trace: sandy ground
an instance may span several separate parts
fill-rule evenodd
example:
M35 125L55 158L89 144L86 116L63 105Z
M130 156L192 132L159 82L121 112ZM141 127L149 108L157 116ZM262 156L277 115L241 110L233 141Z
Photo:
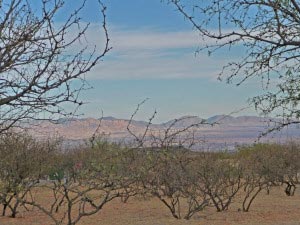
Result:
M270 195L263 193L259 195L248 213L238 211L240 205L239 201L234 202L228 211L224 212L218 212L213 208L209 208L204 211L197 214L189 221L183 220L178 220L173 218L166 207L156 199L143 200L135 198L129 199L128 203L121 203L118 199L108 204L97 214L89 217L83 218L79 224L82 225L95 225L99 224L104 225L232 225L300 225L300 190L296 191L296 195L292 197L286 197L282 188L276 188L271 191ZM35 210L31 212L20 213L17 219L5 217L0 217L0 225L47 225L54 224L45 215Z

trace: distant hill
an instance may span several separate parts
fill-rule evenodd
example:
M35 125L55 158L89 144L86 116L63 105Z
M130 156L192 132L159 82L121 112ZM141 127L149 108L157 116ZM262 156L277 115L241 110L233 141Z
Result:
M179 128L191 126L193 124L198 124L205 123L206 121L206 120L196 116L184 116L182 117L168 121L168 122L160 124L162 127L166 127L173 126Z
M193 124L199 124L203 123L208 124L214 124L213 126L209 125L200 125L195 133L197 138L205 141L206 147L215 148L231 147L240 144L248 144L257 141L257 137L270 126L274 125L274 119L252 116L240 116L236 117L223 115L216 115L205 119L195 116L186 116L163 123L150 125L150 130L156 132L167 129L170 125L174 129L182 129ZM30 132L34 135L40 138L44 138L50 136L60 136L67 140L75 140L77 141L87 139L91 137L99 125L99 119L91 118L73 118L69 119L61 119L54 123L46 122L48 121L39 122L38 126L32 126ZM104 117L101 121L101 125L99 129L99 133L106 136L113 141L118 141L132 138L127 131L129 120L115 118L113 117ZM262 141L271 141L280 142L295 139L300 136L300 130L295 124L277 133L274 133L262 139ZM143 133L148 123L145 121L137 121L133 120L131 123L130 128L134 133L138 135Z

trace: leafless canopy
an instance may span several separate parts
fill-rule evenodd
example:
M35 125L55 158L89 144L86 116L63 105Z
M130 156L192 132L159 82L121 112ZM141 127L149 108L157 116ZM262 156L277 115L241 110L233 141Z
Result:
M68 102L75 106L79 106L83 103L78 99L79 92L87 87L83 75L92 69L103 57L110 50L108 34L106 27L106 23L105 6L99 1L99 12L102 17L102 24L99 24L99 29L103 29L104 37L103 49L99 52L96 46L90 46L84 45L81 41L90 25L90 24L81 20L80 13L86 4L86 0L79 1L80 6L67 14L65 4L63 0L39 0L35 1L21 0L0 0L0 133L16 125L18 121L26 119L38 119L42 112L47 117L57 115L66 115L71 113L63 108ZM57 15L64 13L66 18L62 21L55 20Z
M178 0L170 0L169 3L175 6L178 11L188 20L206 41L209 40L206 46L199 47L199 50L208 50L209 54L213 53L221 48L227 48L231 49L234 46L245 54L241 59L236 59L224 66L219 79L225 78L228 83L234 82L238 85L242 84L251 77L258 77L262 78L264 93L249 100L256 108L260 112L267 114L273 113L278 116L284 119L280 127L293 123L300 117L299 101L300 91L299 84L300 78L299 74L300 66L299 62L300 36L300 1L296 0L217 0L213 1L199 0L194 1Z

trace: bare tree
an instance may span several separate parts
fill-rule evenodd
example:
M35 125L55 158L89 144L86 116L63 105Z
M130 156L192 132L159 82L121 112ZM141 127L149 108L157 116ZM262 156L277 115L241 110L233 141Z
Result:
M104 56L110 50L108 34L106 26L106 17L105 13L106 7L99 1L99 11L103 18L102 28L104 33L104 38L103 49L99 52L98 46L91 46L83 44L83 38L90 25L82 20L80 14L86 3L86 0L82 0L79 7L70 12L70 14L65 14L65 20L56 22L56 15L65 10L65 4L63 0L39 0L34 2L25 0L14 0L10 1L0 1L0 133L16 125L18 121L26 119L37 119L41 118L41 113L47 114L46 118L56 115L67 115L71 113L65 110L63 106L67 103L71 103L77 107L84 103L78 99L80 91L86 88L86 83L83 75L90 71ZM73 85L74 81L78 81L77 85ZM78 47L80 42L82 47Z
M196 213L203 210L207 206L209 201L206 193L205 193L195 185L195 179L196 173L192 172L195 168L191 168L191 162L193 161L194 155L190 149L202 141L197 139L196 135L197 129L205 125L215 125L202 119L192 116L184 117L171 121L165 125L164 129L160 130L151 129L153 121L157 113L156 109L149 119L142 134L137 134L130 128L134 118L142 106L148 99L146 99L138 104L128 123L127 130L134 140L134 148L137 154L141 156L134 161L139 161L140 166L136 168L138 172L136 177L137 187L141 186L144 190L138 190L140 194L145 195L149 194L159 199L168 209L174 218L179 219L183 218L188 220Z
M228 209L234 198L242 187L242 168L234 161L229 157L221 157L221 154L215 153L201 153L197 160L194 162L198 163L194 166L194 170L197 171L198 176L197 183L199 187L205 194L209 196L210 204L215 207L218 212L224 211Z
M114 199L129 195L130 186L133 182L128 173L127 173L129 165L123 162L127 152L123 152L120 146L105 142L94 142L93 147L88 147L81 146L81 149L73 149L73 151L58 154L56 159L52 166L51 180L40 185L36 185L37 190L45 190L51 194L46 203L41 196L43 192L37 192L35 198L21 201L24 205L34 206L49 217L56 225L75 225L84 218L95 214L102 210L105 205Z
M283 145L271 146L274 150L277 149L277 154L273 150L273 155L278 159L274 162L274 159L272 164L276 164L273 169L274 173L277 174L277 179L279 183L280 181L282 185L286 185L285 188L285 192L287 196L293 196L295 193L296 188L299 183L299 175L300 167L299 160L300 156L299 145L291 142Z
M299 85L300 78L299 73L300 66L299 61L299 55L300 41L299 37L300 19L300 1L296 0L220 0L212 1L198 0L193 2L182 0L169 0L168 2L176 7L176 8L187 20L191 22L195 29L206 42L204 46L199 47L199 51L207 50L209 54L213 53L220 49L242 48L243 56L239 59L233 61L224 66L219 78L221 79L225 78L228 83L235 82L238 86L253 77L260 77L265 93L249 100L258 111L267 114L273 113L277 116L284 119L267 132L276 130L293 123L299 123L300 112L299 105L299 96L300 92Z
M264 190L266 190L268 194L271 188L271 187L280 185L282 177L284 177L287 171L285 171L284 159L285 155L283 150L280 145L270 144L259 144L248 147L244 147L240 149L237 155L239 158L238 162L243 168L243 187L244 193L242 207L244 212L248 212L251 206L258 195Z
M209 200L208 195L199 188L197 181L197 173L192 163L195 157L192 152L182 148L166 149L157 149L155 150L150 148L146 151L143 152L145 156L142 164L139 169L140 175L140 184L144 188L146 196L148 194L160 200L160 201L170 212L174 218L179 219L183 218L187 220L191 218L194 214L203 210L208 206Z
M11 212L11 217L15 218L21 205L25 205L21 202L28 197L32 198L31 192L33 187L38 183L48 169L50 159L57 150L57 142L38 142L29 136L15 133L4 134L0 136L0 189L0 202L2 205L2 216L6 215L8 208Z

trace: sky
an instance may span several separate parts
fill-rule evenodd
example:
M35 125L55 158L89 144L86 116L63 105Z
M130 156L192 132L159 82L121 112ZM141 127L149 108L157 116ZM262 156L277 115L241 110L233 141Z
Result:
M247 106L247 99L258 94L260 88L258 83L249 81L240 87L217 80L218 74L227 61L241 58L241 51L234 49L230 51L223 50L214 55L209 57L206 52L194 54L198 47L204 45L203 41L192 27L175 8L160 0L107 0L105 3L107 7L107 27L111 41L109 45L113 48L94 69L86 75L87 80L94 88L82 93L81 98L86 103L79 111L85 117L100 117L102 109L105 116L111 116L128 119L134 111L138 103L149 98L135 118L141 120L147 120L156 109L158 113L154 122L161 122L185 115L194 115L205 118L218 114L229 114ZM96 0L89 0L82 14L83 20L92 24L86 34L88 44L97 44L101 50L103 43L103 33L99 26L101 19L98 11L99 7ZM247 109L236 115L251 115L255 113L253 109ZM67 1L66 9L74 7L73 1ZM65 11L58 15L57 21L63 20Z

